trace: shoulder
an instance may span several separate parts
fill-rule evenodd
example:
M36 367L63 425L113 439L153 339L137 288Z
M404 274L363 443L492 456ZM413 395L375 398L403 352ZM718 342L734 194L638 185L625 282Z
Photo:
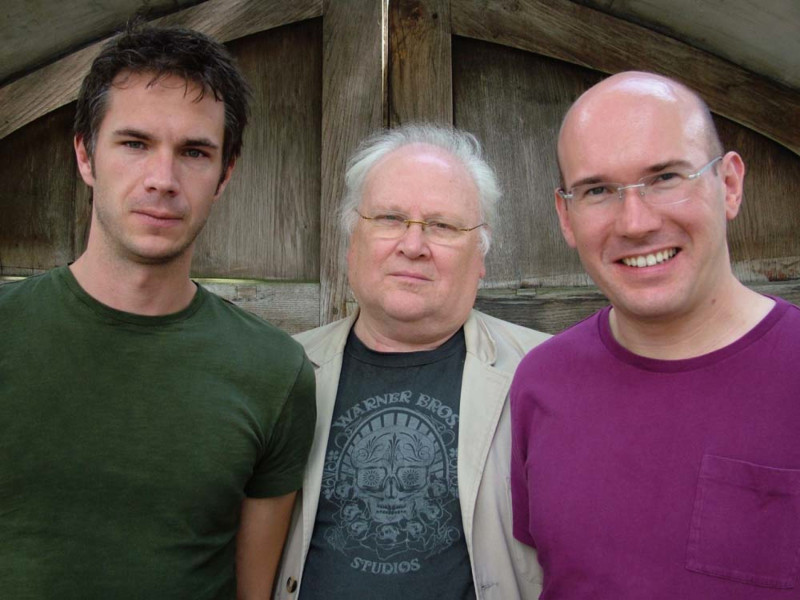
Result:
M475 310L473 310L465 327L469 328L469 323L473 320L480 327L485 330L496 344L507 344L522 349L523 353L551 338L550 334L524 327Z
M0 310L21 310L25 312L34 314L38 309L36 305L40 308L42 304L50 302L53 298L56 291L53 280L53 270L44 273L27 277L20 280L5 282L0 282Z
M605 354L599 331L600 320L607 314L607 309L603 309L576 323L531 350L525 357L520 366L520 370L534 369L540 372L547 371L557 365L559 371L564 371L565 366L579 360L584 360L592 355L601 352Z
M237 344L246 343L251 347L251 351L266 351L274 357L280 356L291 361L302 360L304 356L302 346L298 343L287 333L264 319L237 306L231 302L201 287L199 293L205 294L206 312L212 316L208 326L220 340L228 339Z
M325 357L335 354L342 351L346 342L349 332L355 320L355 314L320 327L293 335L294 339L301 344L312 360L318 364L324 361Z
M771 297L775 300L777 307L786 306L784 314L787 319L790 320L793 325L800 323L800 306L795 305L788 301L778 297Z

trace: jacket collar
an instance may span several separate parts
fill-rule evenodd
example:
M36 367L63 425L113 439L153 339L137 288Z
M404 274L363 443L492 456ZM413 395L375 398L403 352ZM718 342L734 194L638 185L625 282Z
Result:
M358 317L359 312L358 308L353 314L329 325L329 330L326 335L318 337L317 341L306 349L307 356L316 367L320 367L334 357L343 353L348 335ZM488 365L494 365L497 359L497 350L495 342L483 320L477 318L475 309L472 309L464 326L465 339L467 352L473 355L481 362Z

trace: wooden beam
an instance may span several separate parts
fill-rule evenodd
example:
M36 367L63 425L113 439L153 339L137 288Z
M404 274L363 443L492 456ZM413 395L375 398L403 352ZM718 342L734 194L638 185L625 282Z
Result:
M319 283L286 283L240 280L217 280L195 279L206 289L230 301L240 307L269 321L274 325L290 333L295 333L319 326Z
M434 122L447 125L453 125L452 57L450 23L450 0L396 0L389 4L389 121L391 127L414 121Z
M323 22L323 67L321 199L321 269L320 273L321 293L320 317L322 325L346 315L348 290L344 258L347 241L338 224L338 209L343 196L346 160L364 137L382 128L385 123L386 89L384 68L386 53L385 45L387 21L385 0L327 0Z
M0 88L0 139L38 118L76 99L82 82L93 61L107 40L102 40ZM322 0L293 0L289 2L280 0L209 0L202 4L151 21L156 25L177 25L201 31L223 42L228 41L294 22L322 16Z
M516 0L512 2L499 2L491 0L451 0L451 26L453 34L501 44L563 60L610 74L632 69L657 72L681 81L698 91L713 111L756 131L781 144L800 156L800 92L755 74L711 54L659 33L566 0Z
M557 333L586 317L608 304L606 299L595 287L581 288L545 288L510 290L480 290L475 303L475 308L504 320L549 333ZM319 326L320 285L315 283L282 283L240 280L211 280L197 279L196 281L214 293L259 316L290 333L295 333ZM800 279L790 281L753 284L747 286L760 293L779 297L800 306ZM0 277L0 286L23 277Z
M530 328L555 334L597 311L608 304L607 298L593 287L583 288L545 288L510 290L480 290L475 305L477 309L502 319ZM796 305L800 305L800 280L795 279L790 281L747 284L752 289L763 294L780 297Z

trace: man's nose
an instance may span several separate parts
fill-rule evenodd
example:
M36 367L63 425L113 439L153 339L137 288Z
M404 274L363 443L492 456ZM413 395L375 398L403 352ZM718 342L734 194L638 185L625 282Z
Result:
M659 209L646 201L645 190L639 183L619 188L620 200L621 205L616 219L616 229L619 234L628 237L640 237L648 234L660 228L662 223L662 216Z
M179 187L176 171L177 166L174 155L170 152L154 152L149 159L146 166L147 170L144 177L144 185L147 191L151 191L166 194L177 194Z
M406 228L401 237L398 243L398 249L410 258L415 258L429 254L428 239L425 230L425 222L410 220L406 224Z

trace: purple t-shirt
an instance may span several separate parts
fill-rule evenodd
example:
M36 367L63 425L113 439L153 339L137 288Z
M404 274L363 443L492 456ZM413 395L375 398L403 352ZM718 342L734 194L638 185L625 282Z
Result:
M645 358L627 351L615 341L608 326L608 307L531 351L519 365L511 391L512 429L512 494L515 537L536 548L544 573L543 600L668 600L747 600L800 599L800 309L776 298L776 306L754 329L728 347L693 359L668 361Z

